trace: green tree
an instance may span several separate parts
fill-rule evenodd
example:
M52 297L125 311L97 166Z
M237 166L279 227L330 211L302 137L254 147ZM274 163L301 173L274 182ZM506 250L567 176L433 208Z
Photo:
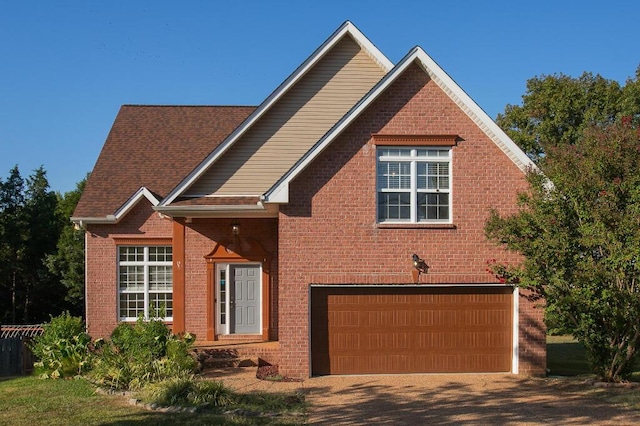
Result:
M84 231L75 228L70 219L84 189L86 182L86 178L76 184L76 189L65 193L64 196L58 195L57 215L62 221L64 225L57 243L56 252L46 256L46 264L50 272L60 279L66 290L65 300L69 303L69 311L74 315L82 315L84 308Z
M26 230L28 225L24 209L24 181L16 164L11 170L8 178L4 182L0 179L0 287L3 295L0 299L0 322L5 322L17 323L19 307L21 298L20 294L20 286L23 270L25 250L24 243L27 237Z
M494 264L493 269L500 278L532 290L546 299L547 310L561 326L569 330L586 347L593 369L606 381L618 381L623 379L637 359L640 342L640 132L629 116L617 123L602 125L591 125L569 145L549 147L538 171L529 172L530 191L519 196L519 213L509 216L502 216L493 211L485 229L488 238L523 256L523 261L518 265Z
M552 147L574 144L581 136L584 129L595 124L610 124L624 116L640 117L640 66L636 71L635 79L629 79L623 87L616 81L606 79L599 75L584 72L580 77L575 78L560 74L531 78L527 83L522 105L507 105L504 113L498 115L496 122L531 158L537 161L544 157L544 153Z
M17 323L39 322L48 319L50 314L59 314L63 309L64 293L65 289L43 263L46 255L55 252L62 225L56 213L57 201L55 193L51 191L43 166L36 170L25 181L20 174L18 166L14 166L5 182L0 179L0 289L2 293L0 300L0 320L4 322Z
M26 253L25 260L24 280L22 286L24 301L23 321L28 323L46 320L52 315L56 315L66 308L63 303L66 290L55 276L50 272L45 263L46 256L56 252L56 245L63 226L57 211L58 199L54 191L50 189L44 168L39 166L28 178L25 193L25 209L28 225L25 246Z

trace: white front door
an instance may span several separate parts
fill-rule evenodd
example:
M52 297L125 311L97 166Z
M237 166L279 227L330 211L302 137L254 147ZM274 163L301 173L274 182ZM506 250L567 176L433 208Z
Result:
M261 266L257 264L222 264L217 267L216 294L217 330L222 334L259 334L261 330Z

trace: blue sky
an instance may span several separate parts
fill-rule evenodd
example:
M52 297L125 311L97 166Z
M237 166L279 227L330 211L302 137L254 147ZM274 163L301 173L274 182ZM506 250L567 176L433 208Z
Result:
M640 62L639 1L620 1L455 1L404 0L238 1L57 1L0 0L0 179L5 179L16 163L24 177L43 164L53 190L64 192L72 190L93 166L121 104L257 105L345 20L351 20L392 62L397 62L416 44L421 46L493 119L508 104L520 104L527 79L537 75L560 73L578 77L585 70L622 82L633 76Z

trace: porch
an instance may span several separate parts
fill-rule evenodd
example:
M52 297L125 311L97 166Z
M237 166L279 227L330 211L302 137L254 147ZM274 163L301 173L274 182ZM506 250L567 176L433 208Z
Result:
M280 360L279 356L280 352L279 341L270 341L266 342L258 341L247 341L218 340L214 341L196 341L194 345L193 351L199 361L202 365L203 369L210 369L230 367L248 367L270 365L278 365Z

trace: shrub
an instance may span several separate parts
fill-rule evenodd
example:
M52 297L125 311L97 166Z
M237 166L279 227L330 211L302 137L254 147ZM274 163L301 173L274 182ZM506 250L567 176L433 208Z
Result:
M170 331L162 321L157 319L152 319L146 322L143 318L139 318L135 324L121 323L115 328L111 335L111 341L117 347L119 351L126 353L142 362L160 358L166 355L166 349L167 341L171 335Z
M159 320L146 321L140 319L134 324L122 323L113 331L110 342L106 342L97 349L93 369L90 375L92 379L101 385L116 389L139 390L148 384L176 377L184 377L194 372L197 364L195 360L190 354L190 347L194 340L193 335L172 336L168 328Z
M146 402L153 403L163 406L177 405L184 406L192 406L207 405L216 407L220 407L228 405L233 401L233 394L231 390L224 386L223 382L197 379L192 375L187 376L175 377L147 385L140 394L141 398Z
M31 344L30 348L39 361L34 364L37 373L43 378L55 378L75 376L85 372L90 367L90 355L88 349L91 339L89 335L85 333L85 327L81 318L71 316L68 311L56 317L51 317L51 322L43 324L43 334L34 338Z

